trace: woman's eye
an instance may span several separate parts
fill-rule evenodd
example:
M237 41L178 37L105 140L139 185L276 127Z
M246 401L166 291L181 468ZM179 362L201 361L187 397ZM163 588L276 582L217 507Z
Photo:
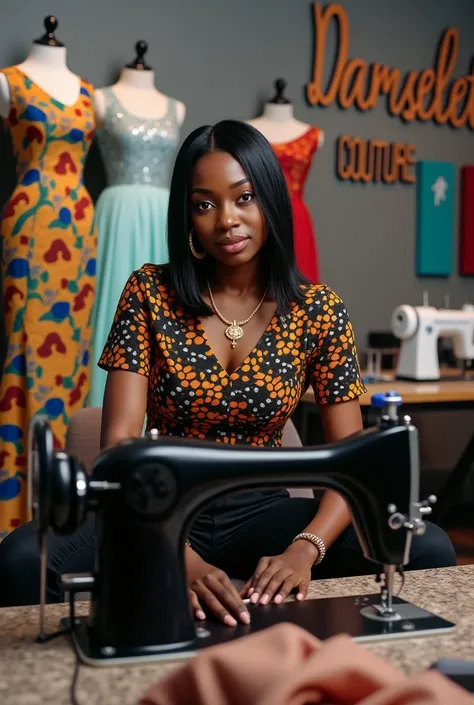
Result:
M198 211L202 212L205 211L209 210L212 206L211 202L206 201L202 201L196 204L195 204Z
M239 199L240 200L244 203L249 203L253 200L254 196L255 195L251 192L246 192L242 194L241 195Z

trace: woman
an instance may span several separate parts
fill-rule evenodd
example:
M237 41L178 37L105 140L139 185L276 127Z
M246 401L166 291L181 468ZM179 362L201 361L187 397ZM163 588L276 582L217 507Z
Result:
M327 442L337 441L362 429L359 395L363 393L351 324L342 300L327 287L307 285L295 266L291 206L285 180L271 146L257 130L243 123L226 120L213 127L200 127L187 138L178 154L171 183L168 224L169 266L145 265L130 276L118 306L115 319L99 365L108 371L102 421L102 447L140 435L146 413L148 427L169 434L224 443L281 446L283 428L310 383L318 401ZM193 611L199 620L209 611L229 626L251 619L243 599L248 596L253 603L281 602L295 589L298 599L305 598L310 579L373 573L373 566L362 555L345 502L335 493L327 490L321 501L291 497L284 490L246 493L224 498L197 517L190 531L185 559ZM0 546L3 604L29 599L37 602L39 561L32 524L19 528ZM48 600L59 599L58 573L91 570L94 539L92 519L71 537L50 537ZM425 537L414 537L409 569L456 565L451 541L439 527L428 524ZM248 580L239 593L231 578Z

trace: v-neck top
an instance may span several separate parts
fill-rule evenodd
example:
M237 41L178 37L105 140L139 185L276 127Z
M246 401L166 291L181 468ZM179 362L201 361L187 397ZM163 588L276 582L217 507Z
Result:
M274 316L254 348L232 373L225 371L211 348L201 321L180 306L170 285L167 267L147 264L131 275L122 293L106 345L98 363L101 368L128 370L148 377L147 429L156 428L160 434L255 446L281 446L283 429L305 391L312 385L317 402L324 404L353 400L366 391L361 379L352 325L343 302L328 286L303 285L303 302L292 303L287 313Z
M38 192L44 207L48 206L53 214L55 208L60 212L58 203L65 196L76 202L76 209L81 213L85 205L91 206L92 202L83 203L80 192L84 191L83 170L87 154L93 140L95 125L92 106L93 86L79 77L78 96L72 105L65 104L53 97L19 68L13 66L1 70L9 84L11 99L9 115L3 122L10 132L17 165L17 176L20 187L31 187ZM22 201L31 216L32 210L31 194L23 195ZM36 223L36 230L45 238L49 230L40 229ZM65 227L70 226L70 218L61 224ZM67 189L64 183L67 179Z

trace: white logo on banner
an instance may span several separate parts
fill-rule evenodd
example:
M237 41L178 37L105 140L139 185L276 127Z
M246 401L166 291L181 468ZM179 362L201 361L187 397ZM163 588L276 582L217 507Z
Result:
M446 193L448 188L448 184L443 176L439 176L436 180L431 187L431 191L433 192L434 196L434 204L437 208L441 203L441 202L446 200Z

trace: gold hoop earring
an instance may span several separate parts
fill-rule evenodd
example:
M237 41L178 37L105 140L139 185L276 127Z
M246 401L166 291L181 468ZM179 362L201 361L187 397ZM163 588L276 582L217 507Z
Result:
M200 253L196 251L196 250L193 243L193 236L194 232L192 228L189 234L189 246L191 251L193 255L196 259L202 259L206 256L206 252L204 251Z

